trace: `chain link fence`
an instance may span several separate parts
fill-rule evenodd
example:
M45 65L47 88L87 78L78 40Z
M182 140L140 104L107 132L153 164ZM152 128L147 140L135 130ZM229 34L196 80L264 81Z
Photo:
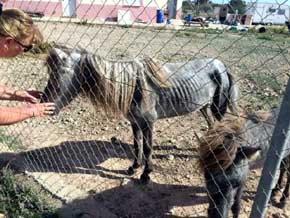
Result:
M288 23L290 12L290 1L256 2L233 1L229 2L189 1L114 0L50 1L18 1L10 0L3 8L14 7L20 8L33 16L47 43L32 52L13 59L0 60L1 84L24 89L44 90L49 79L59 80L58 89L66 79L63 75L76 72L90 75L103 72L103 79L109 87L117 84L121 98L126 94L131 97L130 105L138 105L143 98L148 98L145 109L150 115L143 113L141 118L145 117L146 125L140 124L139 117L129 113L118 116L110 116L100 107L93 106L84 90L55 116L31 119L11 126L2 126L0 130L1 149L0 163L3 168L9 167L16 174L21 176L22 183L37 187L39 195L44 191L59 217L149 217L229 217L237 211L241 217L250 217L253 203L258 204L261 200L254 200L261 174L263 161L256 161L258 150L266 159L279 110L283 97L290 70ZM152 156L150 180L146 185L139 182L148 158L146 148L151 139L145 136L142 166L131 176L128 170L136 157L132 125L137 123L145 135L149 133L144 130L152 127L150 118L156 119L156 114L150 114L154 108L159 118L154 122ZM224 122L218 122L210 129L200 110L219 96L217 106L223 101L229 103L232 97L229 93L231 85L239 88L237 101L239 114L227 109ZM259 207L255 216L276 217L289 217L288 191L278 191L288 183L283 177L267 210ZM288 146L286 142L282 153L268 154L272 158L278 157L273 174L265 178L278 179L277 172L284 172L288 176ZM47 60L48 48L55 44L67 46L70 50L60 48L58 56L49 67L43 63ZM105 98L104 106L112 104L105 97L108 86L98 87L89 87L90 91L94 90L96 95ZM268 198L271 187L265 190L261 187L260 196ZM22 217L1 208L7 217ZM231 199L232 194L240 192L242 201L234 203L240 196ZM66 82L77 87L84 80L80 79L76 82ZM95 77L86 84L99 84ZM0 104L13 106L19 103L3 102ZM91 66L88 57L95 59L95 64ZM283 168L279 171L279 163L283 157ZM221 78L212 78L218 70ZM23 202L22 207L35 208ZM287 136L285 127L282 135ZM228 75L233 75L233 83ZM117 98L117 107L121 100ZM177 116L171 117L175 112Z

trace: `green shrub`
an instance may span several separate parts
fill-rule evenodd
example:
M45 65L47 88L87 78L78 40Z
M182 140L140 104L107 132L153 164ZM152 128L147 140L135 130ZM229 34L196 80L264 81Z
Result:
M20 139L16 136L8 135L5 133L4 133L3 129L0 129L0 143L6 145L9 149L16 150L21 148L22 147L22 143Z
M5 214L5 218L56 218L58 217L53 208L49 206L47 202L40 196L40 193L33 190L29 187L25 186L22 184L17 183L15 177L10 170L3 170L0 175L1 176L0 181L0 213Z

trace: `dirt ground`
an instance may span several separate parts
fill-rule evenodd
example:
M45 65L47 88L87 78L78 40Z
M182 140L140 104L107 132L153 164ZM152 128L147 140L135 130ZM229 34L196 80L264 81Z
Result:
M1 128L6 134L16 136L19 142L17 146L10 149L21 153L10 154L4 144L1 156L5 159L13 158L15 168L31 176L56 198L65 202L59 210L60 217L82 217L105 218L116 217L141 218L184 217L206 218L207 198L202 175L197 166L198 152L197 141L192 131L201 136L206 129L206 124L199 113L157 121L154 130L154 171L151 175L152 182L145 186L138 183L142 168L133 177L126 175L126 169L130 166L133 156L132 135L129 123L124 119L109 118L99 109L94 109L87 100L80 96L61 112L59 116L26 121L20 124ZM156 57L164 62L171 61L186 60L190 58L215 57L223 60L236 77L237 84L241 87L240 106L253 110L272 107L279 99L280 94L270 85L267 90L264 83L256 84L245 75L267 75L274 79L282 88L285 83L285 73L289 68L289 49L282 49L287 46L281 42L272 41L267 43L250 35L230 34L216 34L194 33L187 37L178 32L169 31L69 24L63 23L38 23L47 41L54 41L73 46L82 46L93 52L111 58L124 59L148 55ZM42 57L23 56L15 59L0 61L1 84L26 88L34 88L42 90L47 80L47 76ZM241 217L245 218L249 216L259 177L261 170L253 170L249 176L243 198ZM290 217L290 206L288 202L284 210L269 204L266 217ZM263 98L252 96L253 92Z

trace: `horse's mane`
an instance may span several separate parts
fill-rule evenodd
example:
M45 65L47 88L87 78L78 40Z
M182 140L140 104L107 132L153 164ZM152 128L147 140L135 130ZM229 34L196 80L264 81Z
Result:
M247 120L257 124L263 122L267 120L271 114L268 112L258 112L256 113L246 114L244 113L237 117L235 116L228 116L224 118L221 122L216 122L201 139L199 147L200 156L199 163L201 170L205 170L213 173L226 170L233 162L236 156L236 153L239 146L244 140L245 125Z
M84 67L88 67L92 76L94 77L95 89L90 91L89 96L90 98L95 105L103 107L103 108L108 115L113 114L118 116L121 114L127 115L130 105L133 99L133 96L137 81L137 77L135 74L139 67L131 61L127 62L123 61L120 62L108 60L96 55L88 55L88 62L84 63Z
M125 115L127 115L133 99L133 95L137 84L140 89L144 103L150 108L149 96L150 96L148 84L148 78L160 87L165 87L169 84L164 77L164 73L162 70L161 64L153 59L149 58L142 60L138 60L136 59L128 61L117 61L105 59L100 56L95 55L91 55L89 59L89 63L84 63L92 66L93 75L96 77L95 80L99 89L90 97L94 104L101 105L108 114L118 115L120 112Z
M162 65L159 61L150 57L146 57L145 59L144 57L144 62L148 70L146 70L147 74L152 80L155 84L159 86L159 87L166 88L170 87L171 84L165 76L165 74L163 70Z

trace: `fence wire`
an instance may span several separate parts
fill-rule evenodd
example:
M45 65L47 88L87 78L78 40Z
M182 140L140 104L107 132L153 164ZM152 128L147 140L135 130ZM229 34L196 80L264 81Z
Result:
M44 65L50 50L40 46L31 53L12 59L1 59L1 85L30 89L44 90L50 80L54 86L45 92L48 101L63 93L60 113L54 116L30 119L17 124L1 127L0 134L1 144L0 165L5 168L10 167L15 174L21 173L28 182L46 191L52 204L59 203L55 210L59 217L157 217L238 217L249 217L259 181L264 159L269 148L290 68L289 57L289 22L290 10L289 1L256 2L230 1L162 1L142 0L20 1L10 0L4 4L4 9L12 7L20 8L33 16L47 43L41 46L56 46L49 65ZM287 201L289 189L289 150L287 142L280 170L276 172L276 187L265 217L290 216ZM211 108L217 117L223 116L223 121L217 121L209 128L204 116ZM237 104L238 112L229 109L223 114L224 104ZM5 209L0 210L8 217L21 217ZM16 106L21 104L1 101L1 105ZM233 86L239 89L237 98ZM133 147L139 143L139 153ZM252 23L242 24L243 19ZM225 18L222 10L227 11Z

